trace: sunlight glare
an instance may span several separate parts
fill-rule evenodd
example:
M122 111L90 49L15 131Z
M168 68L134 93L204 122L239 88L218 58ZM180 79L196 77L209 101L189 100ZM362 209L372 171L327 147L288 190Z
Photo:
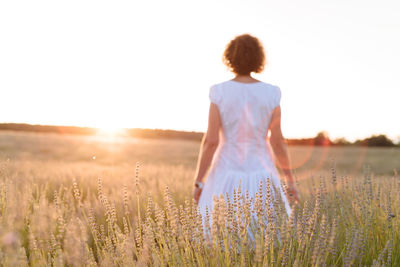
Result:
M109 127L104 127L98 128L97 134L102 136L106 136L111 137L120 136L124 135L125 131L125 129L119 127L107 126Z

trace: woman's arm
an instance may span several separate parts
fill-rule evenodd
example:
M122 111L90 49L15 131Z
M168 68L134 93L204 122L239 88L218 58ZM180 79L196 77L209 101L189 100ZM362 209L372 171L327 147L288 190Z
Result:
M278 166L283 172L286 178L286 182L288 185L289 193L293 195L294 199L298 201L297 192L294 186L293 176L291 170L289 155L287 150L287 146L281 130L281 110L280 105L274 109L272 116L269 129L271 130L270 143L278 162Z
M287 151L287 147L285 143L285 140L282 134L281 127L281 110L279 105L274 110L272 115L269 130L270 128L271 134L270 139L270 143L278 162L277 161L278 165L282 170L289 180L293 177L291 172L289 156Z
M195 177L195 181L203 182L205 175L208 170L219 142L219 133L221 126L221 121L219 111L217 105L213 103L210 103L208 123L208 128L206 133L203 138L201 145L196 171ZM197 203L199 196L200 198L201 189L199 190L195 190L194 197Z
M208 123L208 128L206 133L203 138L201 146L196 170L195 181L203 182L204 177L210 165L215 152L218 146L219 142L219 131L221 126L221 122L219 113L217 105L213 103L210 103Z

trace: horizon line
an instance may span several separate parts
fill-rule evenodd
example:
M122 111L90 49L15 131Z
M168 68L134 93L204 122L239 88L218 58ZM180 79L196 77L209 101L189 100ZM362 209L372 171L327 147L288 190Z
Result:
M0 122L0 126L8 124L11 125L26 125L30 126L49 127L67 127L87 129L100 130L104 129L104 127L88 126L68 125L46 124L35 123L15 122ZM190 133L195 133L199 134L200 133L205 134L205 131L187 130L182 129L162 128L141 128L139 127L135 128L119 127L115 127L115 129L124 130L155 130L170 131ZM314 136L306 137L300 137L284 138L289 140L292 139L308 139L315 138L318 134L322 132L327 134L327 137L331 140L335 140L343 138L348 141L352 140L345 137L340 137L332 139L329 135L329 132L324 130L319 130ZM387 136L390 139L395 142L399 140L392 139L383 133L377 134L371 134L367 137L363 138L354 138L354 142L358 140L362 140L369 137L383 135ZM5 129L0 129L1 130L7 130Z

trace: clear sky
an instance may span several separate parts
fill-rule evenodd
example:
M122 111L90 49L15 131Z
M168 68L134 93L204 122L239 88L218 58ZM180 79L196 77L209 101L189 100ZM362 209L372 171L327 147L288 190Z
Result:
M264 72L253 77L280 86L282 93L282 127L285 138L311 137L321 130L327 131L332 138L345 137L351 140L381 133L396 139L400 134L400 49L400 1L336 0L281 0L277 1L231 0L105 1L70 0L66 1L0 1L0 122L21 122L39 124L70 125L99 127L152 128L205 131L207 126L208 90L212 84L233 78L222 63L221 58L226 43L235 36L244 33L251 33L262 41L266 51L268 64Z

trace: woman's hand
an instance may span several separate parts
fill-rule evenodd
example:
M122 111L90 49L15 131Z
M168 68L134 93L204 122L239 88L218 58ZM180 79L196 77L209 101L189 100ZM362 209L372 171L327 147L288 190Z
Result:
M197 187L194 188L193 197L194 199L196 204L198 204L199 199L202 192L202 189L201 189Z
M297 204L299 201L298 194L295 185L293 181L290 181L287 186L287 190L289 202L291 202L293 204Z

